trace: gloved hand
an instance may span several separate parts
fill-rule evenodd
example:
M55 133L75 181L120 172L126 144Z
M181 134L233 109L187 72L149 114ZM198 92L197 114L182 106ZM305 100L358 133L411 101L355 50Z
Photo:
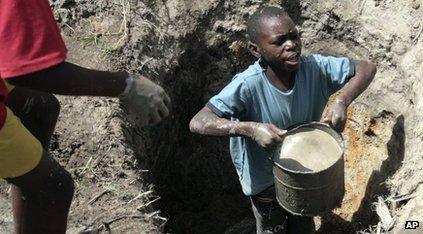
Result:
M347 113L347 107L344 101L340 100L341 99L336 99L328 108L325 114L322 116L323 122L328 124L332 126L336 131L341 132L342 132L345 126Z
M168 115L171 103L170 99L162 87L154 83L145 77L141 76L132 78L132 77L127 78L127 85L124 91L119 97L124 107L129 112L130 118L135 120L140 126L145 126L149 124L157 124Z
M286 134L287 130L282 130L272 124L263 123L259 123L253 122L250 127L250 137L254 140L262 147L265 149L269 150L275 147L278 143L282 142L282 137Z

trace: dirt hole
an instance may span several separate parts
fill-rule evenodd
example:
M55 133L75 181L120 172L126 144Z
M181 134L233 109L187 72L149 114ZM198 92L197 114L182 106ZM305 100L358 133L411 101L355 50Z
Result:
M181 41L182 53L178 60L177 65L164 75L162 79L164 84L171 93L174 104L172 120L147 133L151 141L145 144L144 150L145 154L141 156L151 173L148 179L156 186L156 190L161 197L160 209L170 218L164 231L174 233L252 233L255 228L248 198L243 195L228 152L228 139L194 135L189 132L188 125L190 120L204 105L211 96L216 93L238 72L246 68L253 60L246 50L242 34L230 33L219 42L210 43L211 39L219 41L219 37L209 38L208 29L220 19L223 5L218 5L214 10L208 13L196 31L188 35ZM398 169L404 156L404 118L385 111L376 114L369 106L357 104L350 111L350 115L359 118L354 121L350 121L344 134L351 147L346 153L347 163L347 193L343 207L320 219L318 224L321 233L347 233L365 229L377 221L371 206L376 196L387 194L388 190L382 183ZM360 25L353 21L347 23L341 20L339 15L331 11L319 16L326 17L320 32L312 28L317 24L322 23L318 14L292 0L288 6L292 16L299 26L306 26L303 39L306 52L353 55L363 53L352 39L355 35L349 30ZM387 146L388 153L385 157L365 157L381 153ZM234 51L233 42L238 40L239 45ZM367 147L371 144L379 144L380 148ZM316 48L316 37L322 40ZM312 11L305 14L297 9ZM348 50L354 45L358 49Z
M174 112L171 123L166 123L148 134L153 141L146 146L146 153L150 160L148 169L152 172L149 181L156 185L156 190L161 197L160 209L170 218L164 230L171 233L254 233L255 226L248 198L243 195L228 152L228 139L195 135L189 132L188 125L191 118L200 110L210 97L228 82L229 78L252 61L250 56L244 57L242 62L234 58L227 45L217 48L206 47L202 38L187 38L191 45L179 60L179 66L169 73L173 80L165 84L173 90ZM348 142L359 141L355 144L350 144L350 148L346 154L348 175L361 172L362 166L371 171L369 164L380 163L379 169L362 178L355 178L347 186L346 204L352 203L318 220L319 233L354 233L377 223L377 219L371 207L376 195L388 195L388 188L382 183L398 169L404 156L404 118L387 111L372 114L366 105L358 105L349 111L352 116L359 112L360 126L355 126L353 120L349 124L348 129L344 134ZM390 139L386 144L389 153L386 158L375 157L365 159L368 155L379 151L365 147L371 142L379 144L384 139ZM349 194L357 188L352 187L354 183L360 183L360 194ZM360 160L366 160L365 164L360 164ZM190 49L193 42L196 49Z

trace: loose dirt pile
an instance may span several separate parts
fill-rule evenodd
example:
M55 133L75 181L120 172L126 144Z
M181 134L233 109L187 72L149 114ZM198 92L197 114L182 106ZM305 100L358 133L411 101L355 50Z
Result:
M245 68L252 60L245 47L245 19L259 7L270 3L285 6L300 28L305 52L344 55L359 59L368 59L378 64L378 74L367 92L355 101L349 110L347 128L343 134L346 141L346 193L342 207L330 214L317 220L320 232L350 232L367 229L380 221L372 206L379 196L386 200L391 215L395 216L396 228L402 230L405 220L423 220L421 211L423 204L423 168L421 147L423 139L423 84L421 80L423 73L423 32L423 6L421 1L364 0L346 1L279 1L245 0L230 1L216 0L195 1L167 0L118 1L104 0L55 0L52 5L67 42L71 59L75 63L101 69L124 69L145 74L165 87L173 101L172 116L158 126L142 129L127 124L115 99L93 98L61 98L62 111L51 149L54 156L73 173L77 186L77 192L71 210L69 223L70 233L85 229L126 233L152 233L164 231L174 233L249 233L255 230L248 199L243 196L229 156L227 139L192 135L188 128L189 119L238 72ZM8 188L4 183L0 188L0 232L10 232L11 224L10 208L7 202Z

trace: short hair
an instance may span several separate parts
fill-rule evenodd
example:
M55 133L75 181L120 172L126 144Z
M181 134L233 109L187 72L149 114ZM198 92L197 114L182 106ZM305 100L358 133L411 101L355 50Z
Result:
M252 14L249 18L247 22L247 33L250 41L255 42L256 42L257 36L260 31L260 24L263 19L266 19L283 15L288 15L288 14L285 9L281 7L271 6L267 6L258 10Z

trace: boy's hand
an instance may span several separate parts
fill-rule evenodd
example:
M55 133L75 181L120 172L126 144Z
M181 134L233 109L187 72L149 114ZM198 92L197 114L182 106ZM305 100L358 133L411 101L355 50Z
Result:
M323 116L323 122L328 124L332 126L336 131L341 132L342 132L345 126L346 121L346 117L347 107L345 104L345 102L339 99L336 99L328 108L326 112Z
M262 123L251 123L250 128L251 126L250 133L250 137L254 140L262 147L267 150L271 149L277 145L278 143L282 142L282 137L286 134L287 130L282 130L272 124Z
M127 82L127 86L124 92L120 95L120 99L123 105L128 111L131 117L133 117L140 126L144 126L150 124L157 124L168 115L171 103L170 99L166 93L163 88L144 77L140 76L141 77L128 78Z

